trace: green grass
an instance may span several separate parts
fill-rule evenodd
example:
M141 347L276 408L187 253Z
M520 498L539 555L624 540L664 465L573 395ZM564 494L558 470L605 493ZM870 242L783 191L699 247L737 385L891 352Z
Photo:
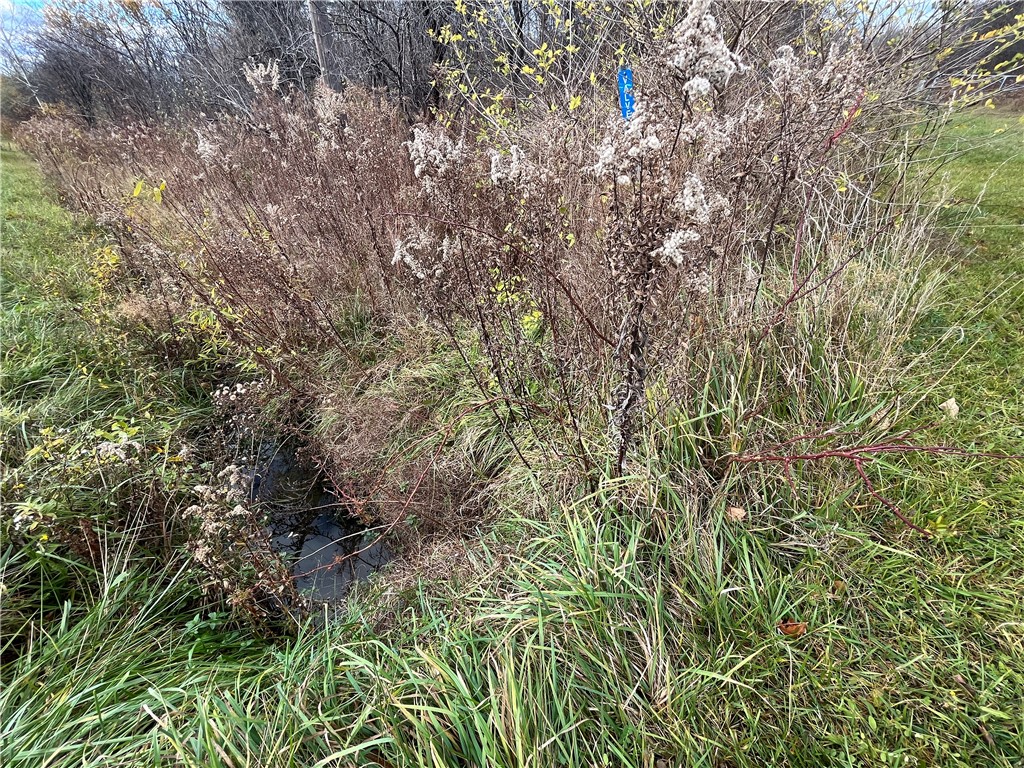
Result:
M187 377L182 369L163 368L128 334L113 324L108 298L91 269L96 251L106 245L100 234L65 211L47 193L37 170L23 155L4 150L2 160L2 284L0 296L0 462L4 512L0 525L5 628L0 650L5 659L46 627L40 615L63 611L68 600L74 616L86 609L80 600L103 575L101 561L134 552L139 561L153 554L151 546L138 547L141 540L171 533L170 510L189 480L187 469L172 456L209 409L192 367ZM124 461L98 453L103 444L119 446L128 453Z
M981 145L951 166L951 181L958 197L972 203L981 195L978 205L968 210L963 240L966 253L951 277L946 295L947 303L938 309L942 323L963 328L963 340L946 348L946 355L935 359L934 373L950 371L943 379L944 390L961 402L961 418L948 433L955 439L970 441L981 449L988 448L1024 455L1024 394L1020 386L1024 369L1024 191L1024 124L1018 114L996 115L986 113L952 127L947 140L955 147L961 142ZM1024 493L1024 486L1016 485L1018 493Z
M671 473L660 473L653 487L625 477L636 504L623 511L608 485L541 520L514 520L486 535L461 578L392 592L385 581L365 589L339 621L275 643L255 640L219 614L200 608L198 586L174 560L159 573L131 562L130 549L92 585L82 577L67 608L50 595L44 612L20 608L35 630L32 648L4 668L0 707L3 765L380 766L655 766L900 766L1020 766L1024 755L1024 477L1019 462L913 456L888 462L881 489L937 535L927 539L899 525L871 499L828 487L786 528L768 513L737 524L696 512ZM954 326L963 326L918 363L905 383L904 426L923 428L919 442L955 444L968 450L1024 454L1022 228L1024 199L1024 149L1016 116L985 114L956 124L945 140L986 140L950 166L957 197L972 200L987 180L989 192L976 209L950 208L948 222L967 212L970 221L939 306L924 321L907 354L929 349ZM15 225L27 233L9 262L5 312L20 313L3 387L30 438L48 420L71 426L93 410L118 414L142 384L114 391L78 381L73 372L97 353L90 347L72 353L85 267L79 228L43 197L33 171L17 156L5 157L5 211L24 211L4 224L5 249ZM160 378L155 386L167 408L189 399ZM943 420L937 405L953 395L963 407L957 421ZM785 637L776 625L787 618L808 624L803 636ZM59 291L46 288L56 267L70 278ZM27 557L8 553L3 580ZM36 571L55 581L60 573L51 563Z

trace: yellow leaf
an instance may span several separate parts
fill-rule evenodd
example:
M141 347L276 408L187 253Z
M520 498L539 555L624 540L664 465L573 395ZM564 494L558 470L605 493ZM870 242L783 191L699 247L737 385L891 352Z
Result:
M576 109L581 105L582 101L582 97L578 95L571 98L569 104L569 110L572 111Z

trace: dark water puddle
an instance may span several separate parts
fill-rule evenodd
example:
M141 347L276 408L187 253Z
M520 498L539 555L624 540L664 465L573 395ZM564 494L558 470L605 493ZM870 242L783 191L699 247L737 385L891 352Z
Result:
M343 598L354 584L367 578L391 559L391 553L378 538L376 531L362 524L324 483L321 473L297 457L294 446L265 442L260 445L251 473L250 497L267 513L267 526L273 549L289 561L298 592L313 602L326 603Z

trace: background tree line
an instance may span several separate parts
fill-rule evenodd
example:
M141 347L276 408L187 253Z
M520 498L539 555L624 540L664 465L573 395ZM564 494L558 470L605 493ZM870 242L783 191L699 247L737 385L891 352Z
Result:
M19 31L5 20L3 96L5 123L23 119L42 103L56 105L92 124L102 119L154 121L183 113L245 112L253 94L242 73L245 66L276 61L282 86L308 91L321 79L336 90L352 82L389 92L411 121L426 115L446 91L460 90L486 107L488 98L569 100L588 83L606 86L617 66L643 54L646 45L668 30L687 5L673 0L611 0L599 4L578 0L77 0L54 0L45 5L43 23ZM1005 80L1019 69L1024 53L1020 30L1024 16L1024 0L946 0L933 6L897 1L858 5L810 0L771 3L749 0L720 4L732 46L756 37L768 52L785 43L805 43L840 13L861 13L872 37L866 44L892 48L902 62L909 52L937 58L934 82L944 84L954 75L985 60L985 70Z

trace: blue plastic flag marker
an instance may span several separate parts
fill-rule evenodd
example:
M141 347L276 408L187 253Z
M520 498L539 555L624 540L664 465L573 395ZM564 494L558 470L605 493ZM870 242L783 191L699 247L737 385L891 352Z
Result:
M628 120L633 114L635 110L635 99L633 89L633 74L631 69L624 67L619 69L618 76L618 80L619 102L623 119Z

